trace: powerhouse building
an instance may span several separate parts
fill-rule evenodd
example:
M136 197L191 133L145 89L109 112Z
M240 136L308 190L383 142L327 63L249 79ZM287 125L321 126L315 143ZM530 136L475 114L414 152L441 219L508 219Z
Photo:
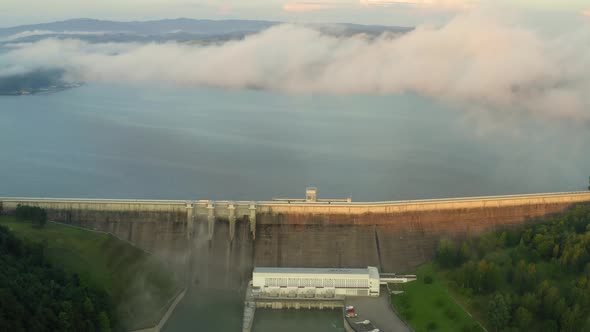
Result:
M378 269L373 267L349 269L337 268L289 268L255 267L253 272L252 289L253 295L267 297L284 297L331 298L343 296L379 296L380 280Z

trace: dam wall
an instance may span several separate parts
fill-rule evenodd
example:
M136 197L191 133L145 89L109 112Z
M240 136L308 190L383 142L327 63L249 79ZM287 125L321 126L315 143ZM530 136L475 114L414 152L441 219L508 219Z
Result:
M401 272L420 264L433 257L438 240L443 237L459 240L485 232L539 220L551 215L563 212L577 204L590 202L590 192L559 193L425 200L365 203L302 203L266 202L257 204L257 234L255 246L255 266L338 266L361 267L368 265L377 266L384 272Z
M227 287L244 284L254 266L301 267L355 267L378 266L383 272L403 272L431 258L439 238L463 239L489 231L535 221L567 210L577 204L590 202L590 192L560 193L424 200L361 203L346 201L211 201L207 200L189 201L60 199L32 198L0 198L0 206L5 213L11 213L18 204L38 206L47 210L49 219L88 228L108 232L148 250L191 266L191 281L199 285Z
M86 228L110 233L120 238L128 241L147 251L156 252L162 248L161 244L176 245L179 237L186 236L187 230L187 218L192 218L192 203L183 201L118 200L104 199L76 199L30 198L0 198L1 211L5 213L12 213L16 208L18 204L41 207L47 211L49 220L55 221Z

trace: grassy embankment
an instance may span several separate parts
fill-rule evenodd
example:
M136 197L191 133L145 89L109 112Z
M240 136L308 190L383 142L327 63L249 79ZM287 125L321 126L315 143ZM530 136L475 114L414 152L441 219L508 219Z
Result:
M393 305L400 314L416 332L429 331L446 332L479 331L483 331L476 320L467 313L454 299L458 295L453 295L449 293L448 282L443 273L437 271L433 264L429 263L420 267L414 272L417 276L419 280L407 284L399 285L398 289L406 291L402 294L393 296ZM432 278L432 283L425 283L426 277Z
M102 288L111 296L121 328L125 330L131 330L155 325L161 317L169 300L179 291L179 285L167 271L153 257L141 250L108 234L98 233L54 223L49 223L43 228L33 227L31 223L17 221L13 217L1 216L0 223L15 233L18 237L46 244L46 255L53 264L61 267L68 272L78 274L82 283Z

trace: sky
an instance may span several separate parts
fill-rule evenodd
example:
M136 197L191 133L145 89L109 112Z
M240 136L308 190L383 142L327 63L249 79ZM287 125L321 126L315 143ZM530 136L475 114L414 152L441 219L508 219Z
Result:
M533 22L539 26L551 29L590 19L590 1L586 0L82 0L1 0L0 11L0 26L3 27L85 17L90 18L120 20L142 20L183 17L203 19L255 19L291 22L342 22L404 26L415 26L425 24L442 24L459 13L482 7L490 7L524 16L522 20Z

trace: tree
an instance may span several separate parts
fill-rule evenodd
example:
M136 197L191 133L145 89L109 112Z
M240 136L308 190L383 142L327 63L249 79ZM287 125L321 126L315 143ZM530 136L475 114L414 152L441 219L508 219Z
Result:
M506 246L510 247L514 247L518 245L520 243L522 236L522 230L512 229L510 229L506 231L507 236L506 239Z
M548 319L550 320L546 320L541 323L543 328L543 332L555 332L559 331L559 328L557 322L554 320Z
M539 298L533 293L528 292L530 293L527 293L523 296L522 297L520 302L522 307L526 308L529 312L534 313L538 311L540 307L541 303Z
M581 326L584 324L583 319L585 318L579 306L575 305L571 310L565 310L562 315L560 323L561 323L561 331L566 332L574 332L579 331Z
M541 305L540 309L544 317L550 318L559 319L561 314L561 310L563 305L559 301L562 300L559 289L551 285L550 281L544 280L539 286L537 291L537 295L541 301Z
M505 328L510 320L510 314L509 307L503 295L497 292L490 300L488 304L487 317L490 324L494 329L495 331L499 331Z
M556 245L552 236L549 236L541 234L537 234L533 239L533 244L535 247L539 256L546 259L551 257L553 253L553 250Z
M471 249L468 243L464 242L461 246L457 255L457 265L463 264L464 262L468 261L472 254Z
M486 315L491 331L529 331L564 332L571 331L590 332L590 269L590 205L582 203L563 215L554 217L549 220L514 229L496 231L463 243L455 253L456 264L460 264L460 268L453 268L448 272L461 293L468 297L477 296L487 301ZM437 260L441 263L450 261L453 252L451 243L441 241L437 249ZM493 293L501 288L502 294Z
M533 317L530 311L523 307L519 307L515 312L515 316L514 319L516 327L517 327L523 331L525 331L529 329L531 325Z
M111 311L108 294L102 289L81 285L77 278L52 265L44 255L42 244L26 242L18 238L5 227L0 226L0 331L36 331L40 332L51 331L97 331L104 325L104 331L109 331L113 315ZM107 317L99 317L98 313L102 313Z
M489 262L485 260L480 260L477 266L477 283L475 289L481 293L486 293L494 291L500 283L502 278L501 273L499 269L493 262Z
M17 220L24 221L30 221L39 226L39 227L43 227L47 221L47 214L45 210L39 207L35 207L31 206L18 204L15 213Z
M440 265L440 266L444 268L448 268L456 266L457 258L457 252L455 248L455 244L451 240L445 239L441 239L439 242L436 253L436 260Z
M104 311L99 314L99 322L100 332L111 332L111 327L109 318L107 314Z
M38 220L39 226L44 227L47 221L47 214L45 210L41 210L39 219Z
M62 310L59 314L59 316L60 326L63 331L72 331L73 329L73 324L72 320L73 312L73 307L71 302L69 301L64 301L61 305Z
M93 314L94 310L94 305L89 297L86 297L83 303L83 307L85 314L89 315Z
M575 271L581 271L590 260L590 257L586 249L586 245L579 236L572 235L567 240L561 256L559 261L562 265L570 270Z
M533 289L536 283L536 267L534 263L526 264L525 260L520 260L517 265L514 271L513 278L513 284L519 292L523 293Z

